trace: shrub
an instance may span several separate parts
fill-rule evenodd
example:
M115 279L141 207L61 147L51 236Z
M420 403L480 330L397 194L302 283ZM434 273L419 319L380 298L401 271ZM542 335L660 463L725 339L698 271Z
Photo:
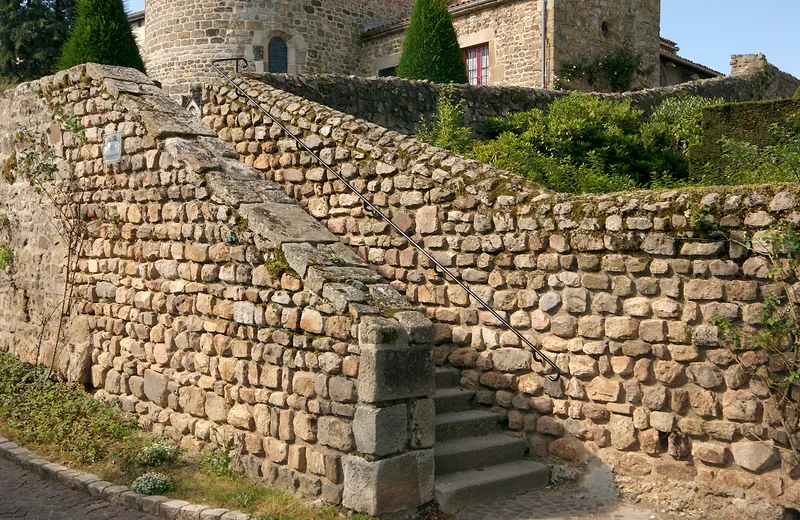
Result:
M175 461L180 453L180 448L169 446L161 441L156 441L140 449L135 460L140 464L149 467L162 465L162 464Z
M448 9L447 0L416 0L409 27L406 33L401 59L396 72L399 77L411 79L425 79L439 83L466 83L468 80L462 54Z
M796 90L793 96L793 99L800 99L800 85Z
M90 62L136 68L143 72L145 68L123 6L122 0L82 0L78 7L77 21L63 50L59 66L63 70L79 64Z
M174 481L167 475L155 472L148 472L135 479L130 488L133 492L148 495L152 495L161 494L173 490L175 486Z
M646 137L657 139L665 137L670 138L670 142L662 144L684 154L690 154L692 148L700 144L703 138L702 120L704 108L721 105L724 101L720 98L705 98L684 94L678 97L670 98L665 100L653 110L643 130Z
M688 166L685 158L665 145L670 140L660 135L650 135L646 140L642 133L643 112L628 101L614 101L577 93L557 99L551 105L547 113L537 109L509 116L506 120L496 120L491 123L495 131L508 132L517 138L507 136L475 146L475 156L481 160L489 160L494 166L509 168L508 159L517 165L511 170L537 181L552 189L576 192L614 191L639 186L649 186L654 178L662 179L665 171L678 180L688 175Z
M452 87L443 87L439 93L436 110L432 119L428 122L423 121L418 131L419 137L430 144L442 148L461 154L465 154L470 150L474 138L470 129L464 126L464 114L460 103L454 102L454 93Z

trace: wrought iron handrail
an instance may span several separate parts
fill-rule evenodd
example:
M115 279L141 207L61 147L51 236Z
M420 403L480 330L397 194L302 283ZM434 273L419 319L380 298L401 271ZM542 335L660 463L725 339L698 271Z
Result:
M241 64L246 69L249 63L243 58L226 58L211 61L211 65L220 76L239 93L251 103L299 145L301 149L310 154L320 166L333 175L360 199L370 212L384 220L390 227L435 265L437 269L468 293L472 298L488 311L505 327L510 331L532 351L534 359L542 365L548 365L555 371L555 375L547 376L552 381L558 381L562 374L557 365L544 354L504 318L446 267L436 260L433 255L418 243L383 213L366 197L305 144L299 137L294 134L280 121L265 109L217 65L226 62L234 62L235 73L239 73Z

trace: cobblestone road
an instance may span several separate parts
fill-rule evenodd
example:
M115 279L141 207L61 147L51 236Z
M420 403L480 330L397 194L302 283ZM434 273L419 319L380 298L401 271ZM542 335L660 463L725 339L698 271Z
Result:
M140 512L132 511L116 506L74 490L55 482L47 480L0 457L0 520L67 520L103 520L110 519L133 520L156 520L155 518Z
M457 520L662 520L667 517L658 516L651 511L625 504L616 499L597 495L581 489L542 489L511 497L500 499L493 502L478 505L468 508L457 515Z

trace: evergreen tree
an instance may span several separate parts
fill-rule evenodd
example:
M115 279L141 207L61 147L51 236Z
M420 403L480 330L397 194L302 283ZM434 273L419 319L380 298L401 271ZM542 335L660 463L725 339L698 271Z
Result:
M462 54L448 9L448 0L416 0L409 27L406 33L401 59L396 72L399 77L411 79L425 79L439 83L464 83L468 81Z
M124 9L123 0L81 0L78 6L78 15L74 27L64 48L58 67L63 70L79 64L90 62L136 68L143 72L145 68Z
M61 49L65 41L74 16L74 0L0 0L0 78L15 81L31 80L53 72Z

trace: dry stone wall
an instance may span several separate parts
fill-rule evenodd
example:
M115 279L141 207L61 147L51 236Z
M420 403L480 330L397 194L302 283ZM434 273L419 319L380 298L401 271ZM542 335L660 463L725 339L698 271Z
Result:
M7 91L0 97L0 111L4 116L0 163L8 165L6 178L0 181L0 208L9 215L17 262L3 274L0 295L0 347L29 360L36 347L35 329L57 299L65 261L46 219L37 213L39 201L20 170L27 148L10 136L10 126L29 119L31 131L43 129L61 170L53 186L68 194L68 207L85 225L85 242L80 249L68 345L60 347L72 372L57 366L62 376L78 373L97 394L138 415L141 427L169 438L193 454L211 448L214 443L234 442L241 471L268 484L375 515L415 507L433 497L433 384L432 322L414 310L385 280L277 187L237 160L239 155L137 71L89 64ZM103 137L117 131L122 137L122 159L118 164L103 164ZM73 114L84 127L85 143L70 137L54 115Z
M243 161L276 182L345 243L353 247L412 302L424 308L435 326L436 363L462 369L462 387L477 390L477 401L507 415L509 429L527 438L532 455L582 461L596 456L614 468L621 482L645 491L694 497L737 496L741 501L720 500L708 518L754 517L776 513L769 504L800 506L797 463L786 449L793 431L786 431L756 374L777 361L758 349L735 355L721 342L718 315L748 330L756 329L764 297L780 288L770 276L768 262L746 246L754 236L756 248L772 223L800 221L798 186L774 186L631 193L580 197L548 192L508 173L432 148L410 137L273 88L252 78L239 83L405 231L427 247L438 261L458 273L467 284L556 362L565 376L555 384L514 335L506 331L461 288L442 279L429 262L362 207L358 199L277 131L275 126L225 87L207 90L204 122L241 153ZM697 231L697 219L714 221L724 233L718 237Z
M423 81L412 81L395 78L361 78L333 75L283 75L266 74L252 77L276 88L399 132L413 134L420 122L421 117L434 113L441 86ZM695 81L675 86L618 94L601 95L611 99L630 99L634 105L648 111L667 98L688 94L706 97L719 97L731 102L791 97L800 85L799 80L768 64L763 56L734 56L732 76ZM496 86L482 87L459 85L454 87L455 99L463 103L466 124L482 136L486 117L504 117L508 113L530 110L536 108L544 110L564 92L529 88Z

